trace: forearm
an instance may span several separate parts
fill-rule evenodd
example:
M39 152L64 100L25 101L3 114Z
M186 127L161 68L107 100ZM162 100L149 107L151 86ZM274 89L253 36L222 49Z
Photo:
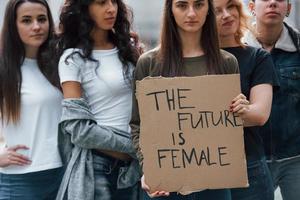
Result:
M259 106L254 104L251 105L250 103L249 108L242 116L241 116L243 120L244 124L245 127L258 126L263 126L267 121L269 117L270 112L263 109Z
M272 86L268 84L259 84L261 85L254 86L250 91L250 97L249 102L243 94L239 94L238 96L233 99L232 103L231 108L230 108L232 112L236 112L242 119L244 122L244 126L261 126L265 124L269 117L271 109L272 99Z
M75 120L67 120L63 122L63 126L66 132L71 134L71 141L73 144L82 148L91 149L100 149L125 153L130 154L134 154L134 149L132 144L131 139L126 133L111 127L103 126L98 125L97 123L92 120L84 119L79 119Z

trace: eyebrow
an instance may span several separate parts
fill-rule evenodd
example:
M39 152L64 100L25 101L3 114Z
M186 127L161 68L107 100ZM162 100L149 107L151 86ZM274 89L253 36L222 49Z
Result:
M176 3L187 3L187 0L177 0L179 1L175 2ZM206 1L204 0L196 0L193 2L198 2L196 3L201 2Z
M23 15L25 16L21 16L21 18L32 18L34 16L28 15ZM46 17L48 15L42 14L41 14L36 17Z
M28 15L25 15L21 17L25 18L29 18L33 16Z
M227 4L233 3L233 0L228 0Z

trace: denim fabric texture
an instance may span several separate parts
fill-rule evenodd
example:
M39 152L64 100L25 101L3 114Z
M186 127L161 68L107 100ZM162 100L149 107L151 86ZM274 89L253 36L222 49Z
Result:
M274 187L274 191L277 187L280 187L280 189L283 200L299 200L300 198L300 157L296 158L295 158L278 162L279 161L271 161L268 165L270 169L273 180Z
M284 187L288 187L292 190L283 189L282 194L286 196L293 196L295 191L299 191L299 166L291 160L293 160L300 156L300 84L300 33L296 31L285 23L284 24L282 37L286 39L279 42L277 42L271 52L272 57L280 84L280 89L274 92L271 114L267 123L261 128L260 133L263 139L266 154L268 161L271 161L270 168L275 186L279 185ZM261 46L261 45L254 36L250 34L246 42L255 46ZM293 186L287 183L293 182L297 188L291 189ZM296 199L300 199L299 195ZM287 197L286 200L290 200Z
M63 168L57 168L43 171L35 172L24 174L0 174L0 200L54 200L57 194L58 189L63 175Z
M140 189L139 191L140 184L138 183L130 187L121 189L117 188L117 181L120 171L124 170L124 167L128 167L129 163L112 158L102 157L98 155L93 154L93 162L95 181L95 200L138 200Z
M65 165L66 170L56 199L59 200L94 200L95 190L95 181L92 149L100 149L116 151L126 153L132 156L133 159L128 166L123 168L118 175L117 186L119 189L123 188L127 188L136 184L139 180L141 175L138 161L135 158L135 151L132 144L130 133L125 132L111 127L101 126L97 124L93 117L93 115L90 111L87 103L84 99L81 98L77 99L64 99L62 103L62 119L60 125L60 132L58 136L58 141L62 159Z
M249 187L247 188L241 188L231 189L232 200L274 200L274 195L272 181L271 175L265 159L260 160L247 163L248 178L249 182Z
M274 92L273 96L272 111L268 123L263 128L261 132L265 143L265 150L269 160L278 160L298 156L300 155L300 89L300 34L295 32L290 27L286 26L298 51L292 52L288 52L281 49L273 49L271 53L280 83L280 89Z
M195 192L191 194L187 195L182 195L175 193L171 193L170 196L166 197L162 197L150 198L146 192L144 192L143 196L144 196L143 200L231 200L231 197L230 190L226 189L222 189L218 190L206 190L199 192Z

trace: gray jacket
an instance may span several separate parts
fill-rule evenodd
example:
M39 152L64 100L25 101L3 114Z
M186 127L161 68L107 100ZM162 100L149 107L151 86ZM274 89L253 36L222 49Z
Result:
M134 158L130 165L127 167L120 168L118 180L118 188L126 188L132 186L138 182L140 178L139 164L138 163L135 156L135 151L131 139L130 133L129 133L110 127L98 125L91 112L87 103L84 99L80 98L81 99L64 99L62 103L62 118L59 127L60 132L58 136L58 140L59 148L63 162L65 165L65 172L56 200L61 200L65 199L72 200L94 200L94 189L95 185L93 165L93 158L91 149L99 149L116 151L126 153L130 155Z

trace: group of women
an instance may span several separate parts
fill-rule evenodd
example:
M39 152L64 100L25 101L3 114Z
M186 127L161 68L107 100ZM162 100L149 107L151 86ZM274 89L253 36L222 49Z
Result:
M274 189L277 185L281 186L280 166L276 166L276 172L273 171L272 158L274 145L270 154L266 154L268 147L267 142L274 139L270 136L277 127L275 142L282 145L275 148L278 158L291 167L300 163L299 158L300 153L297 134L300 124L296 114L299 110L300 60L300 35L282 21L289 11L291 6L288 0L256 0L249 3L250 10L256 17L256 24L250 31L241 0L165 0L159 46L143 54L136 34L132 33L131 26L132 14L122 0L65 0L60 15L60 23L56 32L47 0L9 0L6 8L0 46L0 91L1 129L6 145L0 153L0 200L28 199L32 200L51 199L90 200L94 199L109 200L163 199L256 200L274 200ZM245 148L249 182L249 188L206 190L183 195L167 191L156 191L150 194L150 189L140 167L143 163L143 157L139 145L140 122L138 105L135 96L135 80L140 80L148 76L176 77L181 76L198 76L210 74L235 74L240 72L242 93L233 98L230 111L238 114L244 121ZM293 48L289 49L281 48L276 42L291 37ZM300 195L286 189L283 193L284 199L292 200L298 199ZM284 169L292 173L289 179L300 181L300 172ZM288 114L289 122L281 121L287 108L292 114ZM283 145L289 146L288 151L280 154ZM291 97L285 101L284 95L287 91ZM269 118L272 109L271 120L262 128ZM247 30L246 43L242 39ZM284 132L287 126L291 127L288 133ZM262 48L252 47L256 44L260 44ZM272 108L273 91L275 104ZM282 56L274 62L275 56ZM287 62L292 57L293 63Z

